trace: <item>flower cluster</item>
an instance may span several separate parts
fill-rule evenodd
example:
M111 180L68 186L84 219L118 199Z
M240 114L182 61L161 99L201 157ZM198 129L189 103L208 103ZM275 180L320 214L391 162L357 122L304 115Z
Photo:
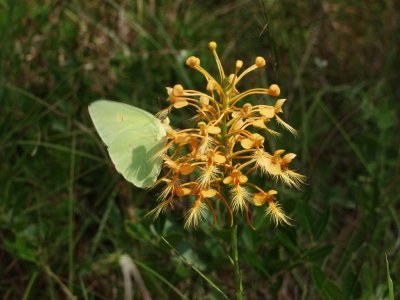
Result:
M166 124L168 142L159 154L163 156L166 171L163 177L158 180L155 185L162 185L162 191L159 196L159 204L150 212L156 217L168 207L181 200L191 204L186 216L185 227L195 227L210 212L215 222L216 218L215 202L220 201L227 208L233 225L234 213L246 212L247 220L249 224L249 205L260 206L266 204L266 214L272 217L275 223L290 223L290 218L286 216L276 199L277 191L272 188L266 191L249 181L250 175L257 172L270 175L271 179L279 179L286 184L298 188L303 182L305 178L288 167L296 155L292 153L284 154L285 150L277 150L272 153L265 148L265 135L279 135L279 133L268 127L270 121L275 121L294 135L296 131L283 120L281 114L285 99L278 99L274 105L252 105L244 100L251 95L267 95L275 97L280 95L279 85L273 84L266 88L256 88L240 92L237 86L247 74L266 65L265 58L257 57L252 65L242 71L243 62L237 59L233 74L226 75L216 51L217 46L216 42L210 42L209 47L215 59L219 73L219 82L201 66L199 58L192 56L185 61L187 65L201 73L207 81L206 91L188 90L179 84L167 89L169 106L158 114L159 118L167 116L172 109L191 108L195 114L192 120L196 125L192 128L177 130Z

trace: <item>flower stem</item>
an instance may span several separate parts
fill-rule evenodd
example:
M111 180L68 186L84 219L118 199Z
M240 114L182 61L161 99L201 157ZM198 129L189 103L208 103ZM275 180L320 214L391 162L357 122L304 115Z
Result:
M232 257L232 263L234 268L235 284L235 299L238 300L242 300L243 298L242 274L239 265L238 247L237 238L237 224L236 224L232 226L231 231L231 235Z

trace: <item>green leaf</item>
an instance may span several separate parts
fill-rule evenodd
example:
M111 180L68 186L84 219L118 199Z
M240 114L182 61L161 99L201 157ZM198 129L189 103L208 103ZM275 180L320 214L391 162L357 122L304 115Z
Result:
M314 265L311 269L311 276L314 283L318 290L321 290L325 281L325 276L321 269L319 267L315 266Z
M334 281L330 280L326 280L323 287L323 294L324 294L326 299L330 299L334 300L338 299L342 299L342 294L341 290L337 284Z
M394 300L394 291L393 282L390 275L389 263L388 260L387 255L385 252L386 266L387 278L389 294L389 300Z
M286 227L283 229L278 230L276 235L278 239L287 249L291 250L291 252L298 253L299 250L298 249L296 243L296 239L295 232L291 230L287 227Z
M329 220L330 214L330 206L326 205L326 207L323 212L320 218L318 218L316 222L313 224L312 231L314 239L317 240L321 237L325 230Z
M5 249L13 255L21 259L36 263L37 260L36 253L35 249L30 246L26 241L26 240L22 238L18 235L14 241L10 240L5 240L4 245Z
M311 276L316 287L323 296L324 299L333 299L331 300L341 299L342 294L341 290L337 284L333 281L328 279L326 279L326 277L322 270L317 266L313 266L311 269Z
M314 247L308 250L304 256L304 258L308 261L314 261L326 258L333 249L334 247L331 245L323 245L325 246L320 246Z

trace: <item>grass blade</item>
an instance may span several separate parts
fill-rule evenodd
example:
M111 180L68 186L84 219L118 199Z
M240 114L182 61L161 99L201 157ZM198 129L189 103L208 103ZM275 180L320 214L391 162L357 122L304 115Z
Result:
M387 255L385 252L386 266L387 278L388 284L389 296L389 300L394 300L394 291L393 282L390 275L389 264L387 256Z

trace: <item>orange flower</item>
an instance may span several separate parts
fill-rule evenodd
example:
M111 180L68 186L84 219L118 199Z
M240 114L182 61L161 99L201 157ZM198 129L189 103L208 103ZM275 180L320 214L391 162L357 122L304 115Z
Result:
M233 75L225 73L217 52L217 43L210 42L209 47L215 59L218 71L218 78L213 77L208 71L204 69L199 58L192 56L186 60L186 64L203 75L206 82L204 91L190 90L178 84L167 89L169 106L157 115L164 120L167 136L167 144L156 154L164 158L165 171L162 178L157 181L155 185L163 183L158 205L150 214L157 216L173 205L174 201L191 201L186 214L185 227L197 227L211 213L215 222L217 215L213 208L214 201L222 201L230 215L233 224L233 213L240 213L245 210L248 223L250 224L249 205L259 206L267 204L266 214L272 218L276 224L285 223L289 224L289 218L283 212L275 198L277 191L272 189L266 192L251 182L255 169L261 170L261 175L267 174L280 179L290 186L299 187L304 181L304 176L288 168L295 156L292 152L284 155L285 150L278 150L271 154L264 149L265 131L274 135L280 134L267 126L273 118L286 129L295 134L294 129L280 118L285 99L278 99L273 106L264 103L253 105L248 102L241 104L248 96L261 95L269 98L279 96L281 92L278 84L272 84L267 87L241 91L238 86L249 73L265 66L267 62L263 57L256 57L253 64L243 69L243 61L239 60L235 62ZM194 124L185 129L177 130L167 121L168 114L174 109L183 109L189 107L195 110L192 118L187 120ZM225 196L224 189L229 191L229 198Z
M249 135L249 138L245 138L241 140L241 144L244 149L257 148L263 147L264 139L265 141L264 137L257 133L256 133Z
M224 184L233 185L232 189L230 190L232 197L232 206L234 211L242 211L246 206L246 202L250 200L251 194L246 187L242 186L248 181L248 177L242 174L242 172L236 169L231 172L231 173L228 177L224 178L223 182Z

